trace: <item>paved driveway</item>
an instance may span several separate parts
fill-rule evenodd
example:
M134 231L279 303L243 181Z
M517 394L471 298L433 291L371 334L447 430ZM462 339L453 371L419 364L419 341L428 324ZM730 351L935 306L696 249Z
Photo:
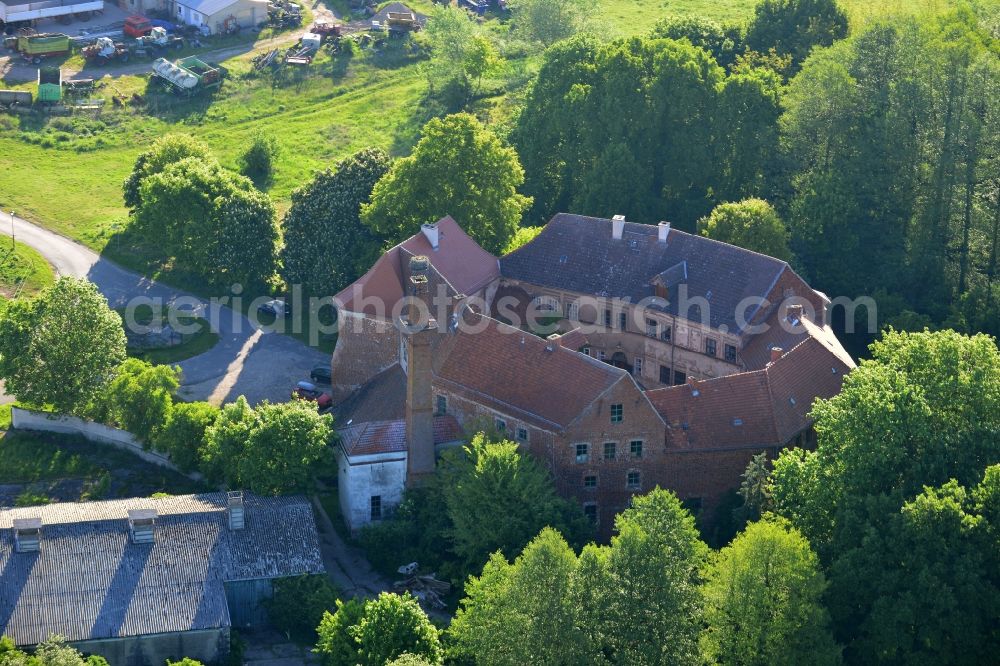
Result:
M255 329L247 318L226 307L209 309L207 302L190 294L164 285L122 268L81 244L19 218L14 219L14 232L17 240L36 249L49 261L59 276L85 277L95 283L113 308L124 307L131 298L142 297L159 299L168 304L177 303L180 310L189 310L209 320L220 336L219 343L209 351L180 363L183 374L180 396L189 400L209 400L217 404L230 401L243 393L253 405L265 399L273 402L287 400L295 381L307 378L312 367L329 362L329 356L289 336ZM4 224L0 226L7 233L9 218L4 214Z

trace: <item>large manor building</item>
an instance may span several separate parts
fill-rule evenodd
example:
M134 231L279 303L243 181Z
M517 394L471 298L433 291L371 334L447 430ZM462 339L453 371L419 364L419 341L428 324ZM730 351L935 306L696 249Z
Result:
M337 452L342 510L352 530L388 515L407 485L434 471L436 453L481 429L497 430L549 468L561 495L578 501L603 535L609 534L614 515L627 507L632 496L659 486L673 490L693 510L711 518L754 454L814 443L808 412L815 399L834 396L854 364L826 322L829 299L811 288L783 261L671 228L562 213L554 217L534 240L500 259L482 249L447 217L386 252L363 277L336 296L341 331L332 359L333 392L341 441Z

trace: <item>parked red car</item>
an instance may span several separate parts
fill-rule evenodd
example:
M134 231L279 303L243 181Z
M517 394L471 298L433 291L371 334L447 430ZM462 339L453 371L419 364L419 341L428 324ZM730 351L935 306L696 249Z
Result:
M317 408L321 411L328 408L332 405L332 396L319 390L316 385L306 381L299 381L292 393L292 398L294 398L316 402Z

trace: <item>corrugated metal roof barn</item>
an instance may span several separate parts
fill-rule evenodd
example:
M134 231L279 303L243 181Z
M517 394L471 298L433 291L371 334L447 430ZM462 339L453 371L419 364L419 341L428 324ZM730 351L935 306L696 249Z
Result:
M0 634L9 635L18 645L33 645L56 633L74 642L229 627L231 623L224 583L285 577L324 571L311 504L303 497L264 498L242 493L213 493L153 499L142 498L13 509L0 512Z

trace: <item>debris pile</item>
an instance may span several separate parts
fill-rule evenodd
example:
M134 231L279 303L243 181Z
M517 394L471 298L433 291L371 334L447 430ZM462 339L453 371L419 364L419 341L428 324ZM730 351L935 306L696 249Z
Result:
M451 588L450 583L436 579L433 573L425 575L414 575L402 580L394 582L393 587L396 592L408 591L427 609L443 610L447 607L442 597L448 594Z

